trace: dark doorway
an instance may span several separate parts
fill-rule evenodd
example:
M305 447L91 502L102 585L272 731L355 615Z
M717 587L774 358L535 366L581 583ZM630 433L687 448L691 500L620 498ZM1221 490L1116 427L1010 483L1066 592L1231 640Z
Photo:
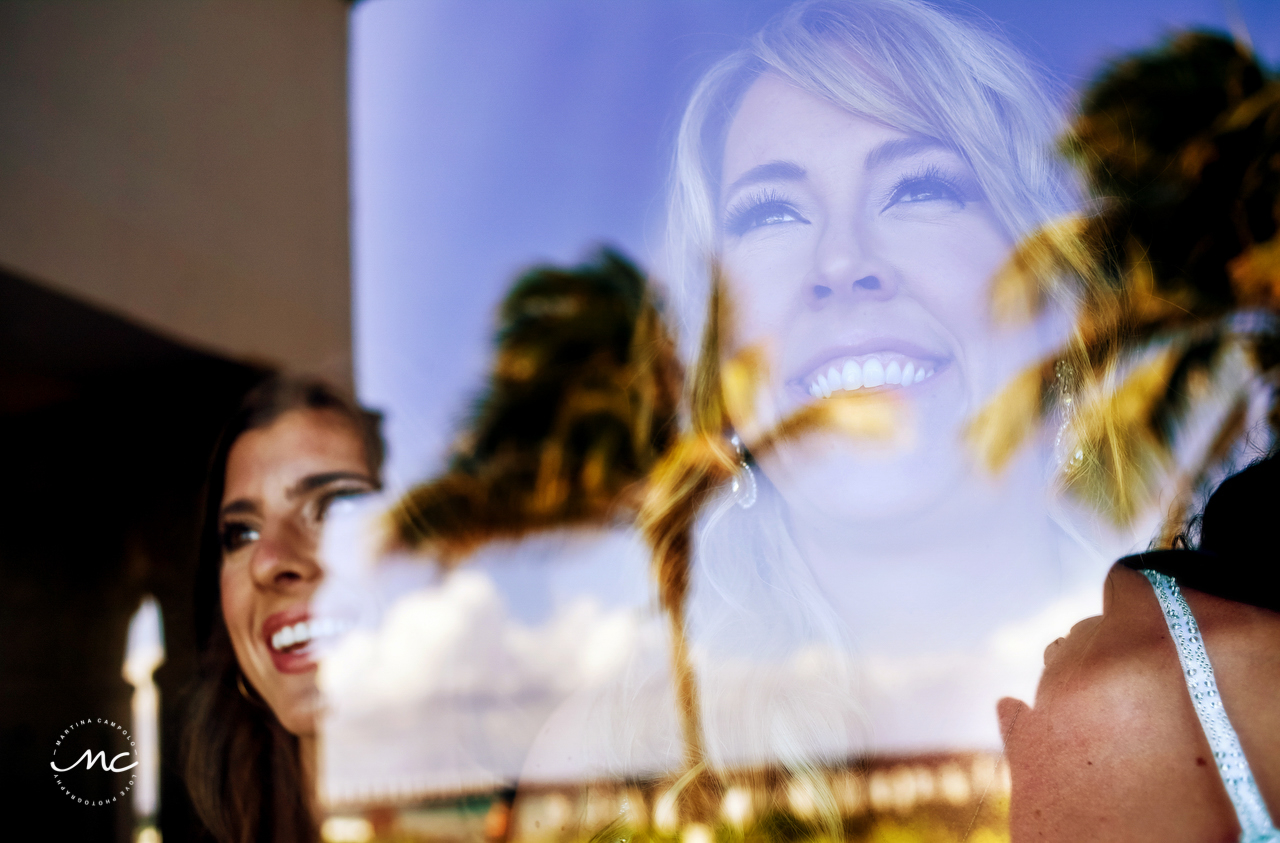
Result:
M130 840L134 822L130 797L92 807L72 800L55 783L49 761L56 739L71 723L93 717L128 724L132 689L121 674L129 620L145 593L155 595L164 619L166 659L155 675L161 698L160 832L169 842L193 839L198 833L176 765L182 691L195 672L191 607L200 493L207 461L224 418L266 371L199 350L0 270L0 428L6 472L0 488L0 714L0 791L10 805L9 816L45 839Z

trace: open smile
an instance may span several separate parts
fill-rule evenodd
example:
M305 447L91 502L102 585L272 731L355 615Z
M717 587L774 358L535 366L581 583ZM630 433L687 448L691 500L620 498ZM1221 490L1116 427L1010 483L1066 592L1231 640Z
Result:
M267 646L276 669L284 673L301 673L314 669L316 665L312 644L318 640L342 634L352 625L348 622L332 618L313 618L305 606L279 612L268 617L262 626L262 638Z
M891 342L879 347L856 347L834 350L820 356L820 361L808 364L797 377L790 379L789 386L814 398L825 399L841 393L872 389L905 389L924 383L948 366L951 360L908 343Z

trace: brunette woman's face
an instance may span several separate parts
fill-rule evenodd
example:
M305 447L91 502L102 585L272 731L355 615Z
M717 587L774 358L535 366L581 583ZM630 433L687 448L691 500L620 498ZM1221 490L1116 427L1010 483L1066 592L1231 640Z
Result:
M324 575L316 555L319 532L327 512L335 500L371 492L375 487L361 438L351 423L333 411L303 409L285 412L269 426L245 432L235 441L229 453L219 522L223 553L220 582L223 614L242 673L288 731L298 735L314 734L317 701L316 664L310 653L312 640L326 631L325 624L310 617L309 601Z
M731 354L754 348L768 370L755 395L755 424L738 424L741 429L766 429L811 402L839 400L873 392L890 393L900 428L891 442L854 441L832 433L810 435L760 456L760 465L790 503L844 522L916 516L950 491L969 471L960 440L965 420L1033 356L1025 336L999 335L988 318L988 284L1012 248L964 158L945 143L895 130L844 110L768 74L749 89L727 133L722 173L720 253L732 317Z

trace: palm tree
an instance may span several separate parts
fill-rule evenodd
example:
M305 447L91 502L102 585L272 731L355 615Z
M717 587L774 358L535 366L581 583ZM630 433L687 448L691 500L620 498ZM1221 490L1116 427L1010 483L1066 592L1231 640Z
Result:
M1087 92L1063 148L1083 174L1097 210L1047 227L1023 242L995 286L996 311L1011 320L1037 314L1054 300L1077 313L1069 345L1010 385L977 419L970 432L991 466L1000 467L1048 414L1069 413L1066 484L1074 493L1125 523L1153 501L1170 470L1179 473L1183 493L1203 486L1231 455L1244 431L1252 398L1269 386L1269 427L1280 430L1280 405L1275 390L1280 367L1280 82L1267 76L1245 47L1212 33L1186 33L1153 51L1137 54L1108 68ZM1175 468L1176 453L1190 429L1202 429L1214 406L1222 408L1189 467ZM1159 541L1170 542L1182 524L1187 495L1180 493Z
M501 305L496 359L485 389L475 402L444 474L411 490L391 509L389 526L392 544L430 554L445 565L454 565L482 543L559 527L606 525L630 519L638 505L642 480L676 438L682 373L654 293L643 275L619 253L605 249L595 262L574 268L536 267L517 280Z
M684 750L679 799L682 821L713 823L724 786L708 764L700 715L698 683L683 625L693 564L694 524L699 513L713 496L730 485L739 472L748 468L753 456L764 456L781 441L817 430L838 431L855 438L884 440L901 428L896 418L897 403L891 395L854 395L808 405L770 428L760 428L753 414L757 386L768 381L761 353L750 347L730 355L733 322L731 308L717 267L713 266L707 324L688 394L690 424L671 448L656 462L650 474L636 522L653 551L653 570L662 604L670 620L673 678ZM750 443L751 453L741 447L742 442Z
M425 553L446 566L458 564L483 543L556 528L602 526L636 520L652 546L660 603L669 621L672 671L685 756L682 777L693 784L682 791L686 817L709 818L715 787L706 768L695 675L686 638L685 611L689 586L689 527L704 496L737 466L726 439L720 449L701 450L711 439L679 432L677 415L683 375L654 294L643 275L620 254L605 249L595 263L568 270L538 266L518 280L502 304L495 363L486 389L476 402L445 473L405 494L389 511L389 545ZM696 453L695 463L729 459L721 472L703 472L694 490L671 487L670 469ZM707 412L694 412L698 430L712 426Z
M688 386L689 425L681 432L677 417L683 375L653 292L642 274L621 255L606 249L594 263L567 270L538 266L518 280L502 304L495 364L443 474L405 494L388 512L389 545L426 554L448 567L460 563L481 544L555 528L598 526L634 521L652 550L652 570L670 633L670 658L683 750L679 804L682 821L713 822L722 786L707 764L697 682L685 626L692 567L693 524L703 505L741 469L744 457L731 442L731 414L758 454L767 452L778 439L818 427L842 429L855 435L884 436L896 428L884 397L852 398L807 408L770 431L755 431L749 408L755 385L760 382L759 357L748 350L721 364L731 323L719 280L714 283L708 324L694 378Z

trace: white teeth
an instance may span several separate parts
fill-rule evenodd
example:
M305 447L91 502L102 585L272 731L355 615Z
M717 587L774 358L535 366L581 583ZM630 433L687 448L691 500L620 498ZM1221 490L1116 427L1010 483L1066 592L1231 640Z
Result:
M856 390L862 386L862 370L859 364L853 360L849 360L844 364L842 375L842 381L846 390Z
M832 365L824 372L813 377L808 383L807 390L814 398L830 398L832 394L842 391L855 391L863 387L872 388L887 384L905 386L918 383L934 375L935 370L913 361L902 361L901 355L886 353L869 355L862 360L846 359L839 368Z
M350 627L350 623L332 618L326 618L300 622L283 628L271 636L271 647L278 651L287 649L292 646L307 643L315 639L337 635L343 633Z
M272 636L272 645L274 649L281 650L286 649L296 644L304 643L310 640L313 632L305 620L296 624L282 628Z
M863 367L863 385L866 387L875 387L885 384L885 372L882 363L874 357L867 360Z

